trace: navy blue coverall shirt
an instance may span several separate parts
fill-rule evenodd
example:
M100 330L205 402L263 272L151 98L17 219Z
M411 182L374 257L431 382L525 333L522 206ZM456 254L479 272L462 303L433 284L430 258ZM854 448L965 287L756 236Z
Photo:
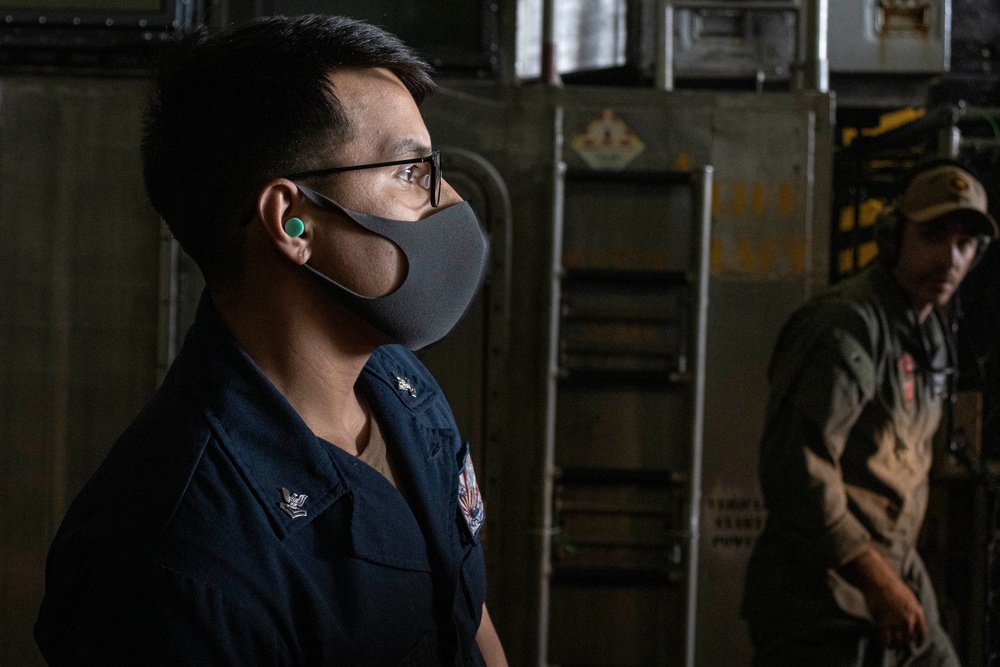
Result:
M316 437L230 335L208 298L203 298L197 319L167 377L149 405L121 437L70 508L48 555L45 593L34 635L49 665L483 665L475 639L485 598L485 570L478 532L484 518L466 446L459 437L451 411L434 379L407 350L392 345L374 352L358 382L398 467L409 502L379 473L341 449Z

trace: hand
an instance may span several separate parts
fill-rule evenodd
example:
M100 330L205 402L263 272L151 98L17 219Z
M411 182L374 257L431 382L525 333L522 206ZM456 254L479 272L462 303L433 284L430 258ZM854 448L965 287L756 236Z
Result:
M922 606L914 593L891 568L882 556L870 548L841 569L845 577L862 591L884 646L888 648L902 648L912 643L919 645L923 643L928 634L928 627Z
M866 600L885 647L890 648L903 648L911 643L921 645L928 634L928 630L923 608L910 588L893 572L891 578L865 592Z

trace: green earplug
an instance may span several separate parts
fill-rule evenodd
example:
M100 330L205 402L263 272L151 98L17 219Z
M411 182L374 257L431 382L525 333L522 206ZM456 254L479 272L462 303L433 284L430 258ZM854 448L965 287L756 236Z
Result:
M304 231L304 224L302 220L294 216L285 222L284 227L285 232L291 237L299 237Z

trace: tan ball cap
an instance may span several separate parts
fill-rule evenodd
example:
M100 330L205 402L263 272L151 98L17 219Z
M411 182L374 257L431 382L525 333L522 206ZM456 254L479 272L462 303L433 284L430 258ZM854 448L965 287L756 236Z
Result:
M918 223L925 222L955 211L966 211L972 213L968 218L975 228L975 232L996 238L1000 232L997 222L988 212L988 199L983 185L968 172L956 166L946 165L918 173L911 182L896 204L898 210L910 220Z

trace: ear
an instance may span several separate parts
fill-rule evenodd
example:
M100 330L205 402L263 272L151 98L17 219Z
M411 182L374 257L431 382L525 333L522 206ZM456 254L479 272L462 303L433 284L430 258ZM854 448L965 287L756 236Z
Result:
M297 264L304 264L311 256L311 223L296 185L287 179L280 178L270 182L263 188L258 196L256 208L257 222L261 225L266 236L278 251ZM286 230L286 222L292 218L299 218L305 227L301 234L292 237Z

